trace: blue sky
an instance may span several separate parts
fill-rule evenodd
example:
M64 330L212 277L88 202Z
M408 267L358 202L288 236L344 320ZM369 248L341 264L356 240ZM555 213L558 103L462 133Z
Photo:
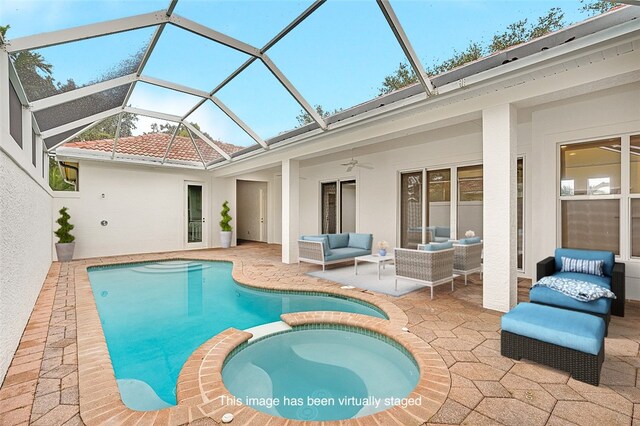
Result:
M391 73L404 58L401 50L375 2L371 0L330 0L267 53L311 104L320 104L327 110L347 108L375 97L385 76ZM397 15L421 60L425 66L449 58L453 50L463 50L473 40L488 44L494 34L505 29L508 24L524 18L534 21L552 7L561 7L565 12L565 22L570 23L586 19L587 15L579 12L579 1L443 1L391 0ZM164 9L170 1L146 0L0 0L0 24L11 24L8 39ZM209 91L246 59L245 55L175 27L167 26L143 74ZM229 1L179 0L175 13L206 25L259 48L309 5L309 1L238 0ZM296 126L300 107L258 60L217 95L264 139ZM54 78L60 82L72 77L78 84L87 84L141 48L153 33L153 28L140 30L43 49L39 51L54 67ZM193 97L138 83L131 100L134 106L182 115L196 103ZM250 143L246 136L210 103L192 117L209 133L232 143L245 144ZM153 120L141 120L139 131L146 131Z

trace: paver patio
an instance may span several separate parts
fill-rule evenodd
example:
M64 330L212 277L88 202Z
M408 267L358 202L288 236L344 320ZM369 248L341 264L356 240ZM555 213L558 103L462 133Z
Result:
M453 294L444 286L436 289L434 300L430 300L428 288L398 298L377 294L383 301L395 303L406 315L410 332L427 342L438 352L449 367L451 386L447 399L427 424L554 424L614 425L640 424L640 359L638 355L640 339L640 303L628 302L626 318L613 317L606 343L606 359L603 367L601 385L596 387L573 380L567 374L525 361L517 362L500 356L500 313L482 308L481 282L475 274L466 288L459 278ZM234 276L268 285L285 283L300 284L310 283L337 288L335 283L305 275L306 271L317 269L314 265L285 265L280 262L280 246L250 243L227 250L209 250L124 256L52 265L22 339L0 391L0 424L68 425L83 424L79 409L77 342L76 338L75 279L76 268L85 268L88 263L187 257L235 260ZM521 280L519 290L519 300L527 300L528 280Z

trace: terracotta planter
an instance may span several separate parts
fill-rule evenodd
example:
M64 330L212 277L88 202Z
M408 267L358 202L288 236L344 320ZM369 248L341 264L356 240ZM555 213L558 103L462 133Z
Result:
M58 261L63 262L67 262L72 260L75 246L75 242L70 243L56 243L55 245Z

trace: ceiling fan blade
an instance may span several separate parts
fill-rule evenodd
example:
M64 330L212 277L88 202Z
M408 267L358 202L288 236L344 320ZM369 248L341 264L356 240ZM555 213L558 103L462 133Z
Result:
M348 172L352 171L352 170L355 165L356 164L349 164L346 170L346 172Z
M366 169L372 170L375 168L371 165L365 164L359 164L356 166Z

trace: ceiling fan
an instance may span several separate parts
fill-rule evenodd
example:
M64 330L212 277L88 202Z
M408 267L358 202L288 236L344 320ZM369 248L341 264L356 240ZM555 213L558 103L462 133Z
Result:
M349 161L345 163L341 163L341 165L346 167L346 172L348 172L352 171L354 167L358 167L366 169L373 169L374 167L368 164L361 163L357 160L352 157Z

